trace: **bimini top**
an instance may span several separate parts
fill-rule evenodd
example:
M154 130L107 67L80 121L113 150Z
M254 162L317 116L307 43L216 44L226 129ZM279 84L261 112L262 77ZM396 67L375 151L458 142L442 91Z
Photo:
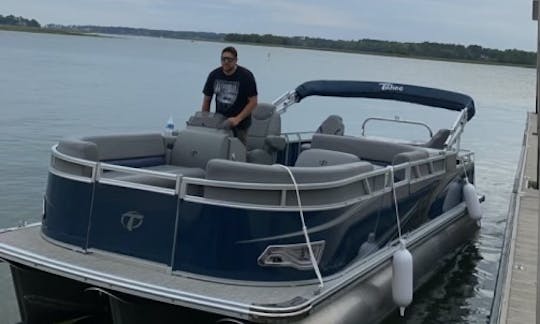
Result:
M383 82L357 81L329 80L319 80L315 81L309 81L302 84L295 89L295 101L299 102L303 99L309 96L357 97L383 99L387 99L407 102L459 111L467 109L467 120L469 120L475 115L475 108L473 99L469 96L464 94L432 88L403 84Z

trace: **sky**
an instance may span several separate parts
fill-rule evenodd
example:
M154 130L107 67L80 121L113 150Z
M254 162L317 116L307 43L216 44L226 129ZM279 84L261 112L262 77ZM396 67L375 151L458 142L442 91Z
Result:
M405 42L421 42L425 41L469 45L473 44L491 48L536 51L537 24L531 18L532 0L327 0L195 0L191 1L179 0L1 0L0 15L12 15L35 19L42 24L119 26L184 31L202 31L224 33L247 33L318 37L331 39L356 40L365 38Z

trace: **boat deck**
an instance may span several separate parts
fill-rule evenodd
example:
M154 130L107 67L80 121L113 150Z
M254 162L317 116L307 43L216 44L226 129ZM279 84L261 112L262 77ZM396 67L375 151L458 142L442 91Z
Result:
M538 166L538 154L537 115L529 112L525 136L523 156L518 169L514 191L514 204L510 205L506 239L507 243L504 247L499 276L507 276L497 285L500 285L500 309L494 308L492 312L492 323L506 323L510 324L527 323L539 323L540 317L538 276L539 254L539 207L540 201L538 188L536 183Z
M185 306L197 306L201 309L219 308L225 313L229 312L236 315L260 312L264 313L268 311L294 313L300 314L309 310L319 284L295 286L249 286L230 283L220 283L204 280L196 280L180 275L172 275L169 269L163 266L117 255L97 252L87 254L67 252L66 248L51 244L40 236L40 226L32 226L0 234L0 249L5 255L9 253L9 260L32 266L44 271L57 274L68 274L73 278L103 288L134 294L155 300L171 302ZM325 282L325 290L330 290L341 282L343 278ZM24 248L19 248L23 243Z
M170 273L169 267L115 254L103 253L98 251L87 254L71 251L47 241L41 236L39 224L0 233L0 257L12 262L23 264L42 271L81 281L89 285L105 289L112 293L116 291L148 299L250 320L256 318L261 321L304 317L317 305L324 302L347 287L357 286L365 294L371 291L362 302L370 309L387 301L384 294L374 293L378 288L382 289L381 277L391 276L390 264L392 255L399 247L395 245L387 245L371 256L354 261L347 269L331 277L326 277L323 288L319 289L318 282L291 282L280 285L250 285L244 282L243 286L235 282L217 282ZM466 216L466 208L464 202L408 235L409 248L414 255L422 256L431 255L430 251L436 249L440 254L433 254L433 260L440 260L442 256L452 252L468 237L472 236L476 230L472 220ZM456 241L449 242L445 238L450 236L460 238ZM393 304L390 299L389 303L387 311L391 311ZM353 300L360 302L355 292ZM426 239L433 242L426 245ZM420 281L422 274L418 273Z

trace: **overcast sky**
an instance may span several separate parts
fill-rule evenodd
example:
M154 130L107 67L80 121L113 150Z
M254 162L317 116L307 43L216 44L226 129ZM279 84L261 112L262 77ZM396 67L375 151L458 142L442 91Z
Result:
M11 14L36 19L42 24L54 23L63 24L119 26L174 30L270 34L290 36L307 36L334 39L355 40L365 38L417 42L427 41L468 45L475 44L485 47L504 49L514 48L526 50L536 50L536 38L537 24L531 20L532 0L334 0L195 0L191 1L173 0L1 0L0 14L5 15Z

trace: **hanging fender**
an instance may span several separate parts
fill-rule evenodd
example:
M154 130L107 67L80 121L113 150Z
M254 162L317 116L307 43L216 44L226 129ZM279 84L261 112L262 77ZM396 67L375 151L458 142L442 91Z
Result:
M445 212L451 209L456 206L461 202L462 198L462 188L461 181L454 180L448 185L448 189L442 205L442 211Z
M404 316L405 308L412 302L413 296L413 261L411 253L407 249L404 240L400 240L400 248L393 254L392 269L392 293L393 299L396 305L399 306L400 316Z
M482 217L482 212L480 204L474 185L468 182L468 180L466 179L462 189L468 212L470 217L475 220L480 220Z

